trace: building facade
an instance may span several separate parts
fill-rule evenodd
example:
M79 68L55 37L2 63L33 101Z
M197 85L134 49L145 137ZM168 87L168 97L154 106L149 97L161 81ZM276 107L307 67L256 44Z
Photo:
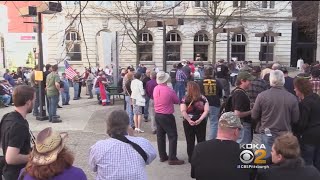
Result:
M94 1L87 3L76 1L63 2L63 12L55 15L45 15L44 22L44 32L48 38L48 63L56 63L68 58L70 64L77 68L91 67L104 67L111 64L122 67L130 65L136 65L136 58L142 64L151 67L155 65L162 69L164 58L167 66L167 72L171 69L173 64L183 59L194 60L196 56L200 56L203 61L209 63L213 62L213 17L208 15L208 8L212 8L212 1L98 1ZM229 48L230 57L234 59L252 61L259 64L259 51L264 55L262 60L276 61L290 66L292 24L293 20L290 1L224 1L217 9L221 14L216 24L225 23L224 28L234 28L240 26L244 28L244 32L230 33ZM184 19L183 25L166 26L166 36L164 36L162 27L145 27L144 20L161 21L172 17ZM216 37L216 59L227 59L227 33L220 32ZM257 34L266 32L281 33L281 36L274 37L268 36L256 38ZM137 18L137 7L146 17ZM163 43L166 38L166 56L163 55ZM80 17L78 12L83 9ZM135 34L138 28L139 33Z

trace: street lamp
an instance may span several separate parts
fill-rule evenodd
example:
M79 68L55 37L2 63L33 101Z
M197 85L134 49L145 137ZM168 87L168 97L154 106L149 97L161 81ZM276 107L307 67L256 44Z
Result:
M37 30L38 35L39 55L39 59L38 57L39 63L38 62L39 68L39 70L43 72L44 65L43 64L43 57L42 36L42 14L52 14L63 11L62 10L62 8L61 3L49 2L47 3L43 3L39 6L38 7L34 7L30 6L21 8L20 9L19 11L22 17L36 17L38 18L38 22L25 22L23 23L28 23L37 24L38 26L38 32ZM39 93L40 99L39 97L40 112L39 116L36 117L36 119L41 121L50 119L46 116L45 97L45 91L44 87L45 85L43 79L39 85ZM34 47L34 53L36 49Z
M34 56L34 64L36 67L36 48L33 48Z

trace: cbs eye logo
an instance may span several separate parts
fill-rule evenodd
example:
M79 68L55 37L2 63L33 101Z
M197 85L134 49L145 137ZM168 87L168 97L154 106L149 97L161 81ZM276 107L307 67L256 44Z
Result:
M254 164L266 164L266 160L263 159L266 157L266 153L267 154L265 149L259 149L254 152L254 153L250 150L242 150L242 152L241 152L239 157L242 163L246 164L250 164L250 163L254 162Z

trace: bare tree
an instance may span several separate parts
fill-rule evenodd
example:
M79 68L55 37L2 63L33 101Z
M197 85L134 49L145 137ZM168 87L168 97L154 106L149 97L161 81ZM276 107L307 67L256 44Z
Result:
M209 3L205 4L202 3L207 2L205 1L196 1L196 3L198 2L201 7L200 11L206 15L206 20L209 20L208 24L212 26L212 39L211 37L212 45L212 62L215 63L216 61L216 52L217 34L214 30L221 28L224 28L226 24L231 21L233 17L236 13L241 8L242 2L238 1L235 2L239 2L239 6L237 6L233 7L233 4L227 1L207 1ZM245 2L247 1L242 1Z
M157 4L152 1L114 1L113 4L114 8L112 10L108 9L104 9L99 13L106 13L120 22L123 27L124 33L123 35L128 36L136 48L136 66L138 66L140 62L139 51L140 34L146 29L146 22L150 20L158 19L162 18L170 13L175 7L179 6L182 1L176 3L173 7L165 8L157 6Z

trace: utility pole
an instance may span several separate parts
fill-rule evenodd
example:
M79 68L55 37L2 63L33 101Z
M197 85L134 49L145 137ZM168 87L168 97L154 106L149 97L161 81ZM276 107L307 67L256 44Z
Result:
M38 32L37 30L38 35L39 55L38 60L39 70L43 72L43 66L44 68L43 61L43 55L42 34L42 14L51 14L62 11L62 8L61 3L48 2L50 3L44 3L42 4L38 7L33 7L31 6L20 8L20 12L22 17L36 17L37 15L38 22L24 22L27 23L34 23L38 25ZM39 98L40 112L39 116L36 117L36 119L41 121L50 119L46 115L45 94L44 84L44 80L42 79L41 83L39 85Z
M163 71L166 72L166 68L167 64L166 65L167 60L166 45L166 25L164 21L163 23Z
M242 33L244 32L244 28L242 27L238 27L234 28L218 28L213 30L214 33L227 33L227 61L229 64L230 60L230 32L238 33Z
M167 70L167 61L166 44L166 27L169 26L175 26L182 25L184 24L184 20L179 18L171 18L173 19L168 19L160 21L148 21L146 22L146 26L147 28L156 27L162 27L163 29L163 64L163 71L166 72Z

